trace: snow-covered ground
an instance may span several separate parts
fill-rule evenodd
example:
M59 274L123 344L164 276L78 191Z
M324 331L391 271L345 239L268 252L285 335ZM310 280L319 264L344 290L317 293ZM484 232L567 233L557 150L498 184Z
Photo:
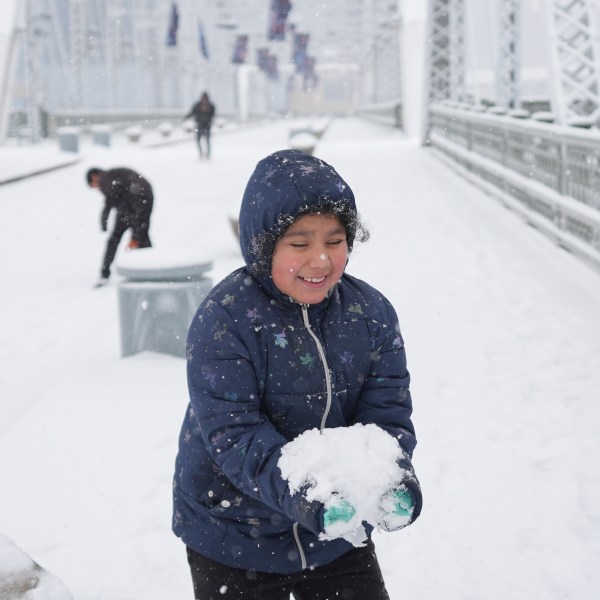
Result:
M393 534L376 534L375 541L392 599L451 600L521 600L588 599L600 597L600 476L597 463L600 447L600 275L552 244L488 196L464 182L426 150L395 132L363 121L336 119L316 148L316 154L333 164L353 188L373 238L355 249L347 270L375 285L392 300L399 313L413 382L414 418L419 440L414 462L426 497L422 516L414 526ZM157 196L151 232L155 247L214 260L213 279L218 280L242 262L228 219L235 212L248 177L259 158L288 144L288 121L216 135L212 161L199 161L192 141L150 149L123 142L106 149L83 142L77 164L0 187L2 276L0 322L0 531L69 587L76 600L193 599L183 544L170 533L171 479L179 427L187 400L184 359L151 352L120 358L116 278L104 289L93 289L106 237L98 228L102 196L85 185L84 172L91 166L131 166L150 178ZM25 148L2 154L4 171L12 163Z

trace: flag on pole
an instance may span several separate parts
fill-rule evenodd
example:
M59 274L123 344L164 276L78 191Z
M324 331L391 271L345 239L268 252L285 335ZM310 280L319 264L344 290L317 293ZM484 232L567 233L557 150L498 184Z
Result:
M292 5L290 0L271 0L271 3L269 15L269 24L267 36L269 40L285 40L286 21L288 16L292 9Z
M235 64L243 64L246 62L248 50L248 35L244 34L236 36L236 38L234 50L231 63Z
M308 91L312 87L316 86L318 83L318 76L316 75L315 68L316 58L309 56L307 56L304 62L302 71L303 79L303 87L304 91Z
M308 56L308 44L310 37L310 35L306 33L294 33L293 38L292 61L294 63L296 72L302 73L304 68L304 64Z
M279 78L278 64L277 57L271 54L268 48L259 48L257 51L257 63L260 70L265 73L268 78L274 80L278 80Z
M266 71L267 77L272 80L278 80L279 78L278 63L278 59L276 55L269 54L267 58L267 62Z
M268 48L257 48L257 63L259 70L266 72L268 62L269 50Z
M172 47L177 45L177 33L179 21L179 15L176 2L172 2L166 44L167 46Z
M198 20L198 35L200 52L206 60L209 60L209 54L205 34L204 29L202 23Z

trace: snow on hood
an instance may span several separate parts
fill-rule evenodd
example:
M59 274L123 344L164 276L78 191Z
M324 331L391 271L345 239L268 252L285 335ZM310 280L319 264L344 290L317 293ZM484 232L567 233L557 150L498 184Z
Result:
M242 201L239 220L241 251L247 266L255 274L263 277L270 274L271 260L275 244L285 231L300 215L322 211L336 214L345 226L349 251L353 245L357 224L357 214L354 195L350 187L331 166L322 160L298 150L286 149L274 153L259 161L247 184Z

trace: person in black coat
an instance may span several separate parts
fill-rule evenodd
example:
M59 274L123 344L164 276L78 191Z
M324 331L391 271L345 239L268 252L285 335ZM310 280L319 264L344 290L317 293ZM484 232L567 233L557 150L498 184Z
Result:
M196 122L196 135L200 158L204 156L201 140L203 136L206 140L206 157L210 159L211 147L210 138L211 132L211 128L215 113L215 106L211 102L207 93L203 92L200 99L192 107L183 119L194 118Z
M131 228L131 239L128 245L129 249L152 247L149 235L150 219L153 207L153 191L151 185L142 175L131 169L122 167L105 170L94 167L89 169L86 176L88 185L101 191L105 197L105 202L101 215L101 225L102 231L107 231L109 214L113 208L117 211L113 229L108 239L101 269L101 277L97 286L105 284L110 276L110 267L115 257L121 238L127 230Z

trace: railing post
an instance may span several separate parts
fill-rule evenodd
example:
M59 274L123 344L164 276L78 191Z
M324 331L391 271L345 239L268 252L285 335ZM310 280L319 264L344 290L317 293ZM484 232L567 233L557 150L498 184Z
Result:
M561 195L565 195L566 189L566 177L568 177L567 168L568 168L567 161L567 141L563 139L559 141L559 168L557 184L558 191ZM559 203L556 207L555 221L557 226L561 231L566 229L565 217Z

